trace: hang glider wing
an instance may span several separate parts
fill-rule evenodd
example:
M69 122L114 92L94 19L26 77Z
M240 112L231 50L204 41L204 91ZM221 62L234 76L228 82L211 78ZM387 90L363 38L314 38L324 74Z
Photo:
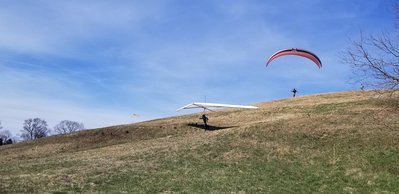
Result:
M191 103L176 110L177 111L179 111L185 109L202 108L204 109L211 110L211 108L242 108L251 109L255 109L259 108L254 106L240 105L223 104L215 103L209 103L193 102L195 103Z

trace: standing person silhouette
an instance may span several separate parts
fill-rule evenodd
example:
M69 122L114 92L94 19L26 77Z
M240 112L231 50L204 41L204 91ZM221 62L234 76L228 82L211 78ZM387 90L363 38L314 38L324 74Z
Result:
M208 117L207 118L205 114L203 114L200 119L202 119L204 123L205 129L208 129L208 123L207 125Z
M297 91L294 87L293 90L291 92L293 93L293 97L295 97L297 92Z

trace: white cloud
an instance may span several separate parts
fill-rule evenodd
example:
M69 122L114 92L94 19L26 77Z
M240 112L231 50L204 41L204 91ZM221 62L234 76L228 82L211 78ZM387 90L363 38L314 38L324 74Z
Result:
M53 73L47 71L16 69L5 66L0 63L0 83L1 87L0 100L0 120L4 128L10 130L14 136L18 134L25 119L38 117L47 120L50 128L62 120L71 120L83 122L86 128L94 128L127 123L134 122L141 120L149 119L146 114L139 118L132 118L129 108L114 107L100 100L100 104L96 98L96 94L91 93L91 91L79 86L81 80L71 80L61 74Z

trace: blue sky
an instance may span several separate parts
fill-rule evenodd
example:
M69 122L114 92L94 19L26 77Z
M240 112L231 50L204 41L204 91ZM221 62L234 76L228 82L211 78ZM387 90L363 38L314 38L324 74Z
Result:
M365 34L387 32L393 32L395 15L393 6L396 1L390 0L365 1L361 0L301 0L293 1L271 0L188 0L104 1L100 0L92 1L71 0L67 1L39 0L13 1L0 1L0 117L3 127L18 136L25 119L38 117L46 120L51 128L64 119L83 122L87 128L92 128L129 123L183 114L188 112L174 112L178 108L194 101L204 101L205 95L208 102L239 104L252 104L291 96L290 90L295 86L301 95L358 89L360 87L350 83L351 69L340 61L340 54L349 44L349 39L357 39L361 32ZM266 69L265 62L272 53L285 48L301 48L312 51L321 58L324 66L321 70L308 60L298 57L286 57L277 59Z

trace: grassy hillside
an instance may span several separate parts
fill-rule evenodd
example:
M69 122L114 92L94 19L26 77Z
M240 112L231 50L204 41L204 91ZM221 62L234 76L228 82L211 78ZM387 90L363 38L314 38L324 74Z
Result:
M63 136L55 136L30 142L0 147L0 193L58 193L81 192L156 193L266 193L399 193L399 98L388 98L380 93L368 91L356 91L307 96L290 99L284 99L258 104L259 109L253 110L226 109L209 113L210 125L214 126L212 131L205 131L194 123L200 124L199 114L168 118L128 125L124 125L85 131Z

